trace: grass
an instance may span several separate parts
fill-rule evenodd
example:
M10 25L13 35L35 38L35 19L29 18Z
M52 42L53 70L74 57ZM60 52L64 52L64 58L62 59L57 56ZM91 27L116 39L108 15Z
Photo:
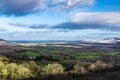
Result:
M84 59L89 58L99 58L99 56L91 56L87 55L89 56L77 56L74 58L79 59L83 59L86 58Z
M120 55L120 52L109 52L108 55L114 55L112 56L116 55Z
M39 56L39 54L34 52L28 51L24 52L23 54L29 57L35 57Z
M79 53L71 55L72 58L77 59L82 59L87 58L85 59L90 58L97 58L108 55L112 55L112 56L116 55L120 55L120 53L118 52L105 52L107 53L103 52L100 53L96 52L87 52L83 53Z
M57 50L49 50L46 52L54 54L58 54L62 52L63 51Z
M120 55L120 52L83 52L71 54L69 54L74 52L74 51L70 49L61 50L59 49L60 50L54 49L46 49L48 50L44 50L44 53L48 54L54 57L54 58L61 59L62 61L63 58L68 59L72 58L70 59L74 60L72 59L87 59L98 58L104 56L111 55L112 56L116 55ZM28 51L24 52L23 54L29 57L35 57L41 55L39 54L34 52ZM65 58L67 57L63 54L62 53L68 54L67 55L68 58Z
M100 57L100 54L99 53L91 52L86 52L84 53L79 53L71 55L72 58L77 59L92 58L96 58Z

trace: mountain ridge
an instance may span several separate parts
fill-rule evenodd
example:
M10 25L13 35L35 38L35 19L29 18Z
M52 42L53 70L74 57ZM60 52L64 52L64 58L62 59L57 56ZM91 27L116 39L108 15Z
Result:
M97 43L110 44L115 44L120 43L120 38L104 38L106 39L97 40L93 39L89 40L91 39L84 40L80 40L83 42L88 43Z

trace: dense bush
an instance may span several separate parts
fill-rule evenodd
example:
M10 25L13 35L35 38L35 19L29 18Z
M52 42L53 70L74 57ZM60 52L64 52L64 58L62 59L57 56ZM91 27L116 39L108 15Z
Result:
M5 57L0 56L0 79L18 79L25 78L29 78L33 76L33 74L31 70L31 69L28 68L23 66L24 65L13 63L11 63L7 62L8 59ZM4 61L5 59L6 61Z
M73 66L74 70L72 72L76 73L80 73L83 74L83 75L88 73L87 69L84 67L82 67L77 64Z
M99 60L95 63L92 63L89 67L88 69L94 72L95 71L99 71L107 68L109 66L107 64Z
M37 62L37 63L33 61L17 61L17 63L14 63L7 58L3 56L0 56L0 80L3 79L3 80L6 79L14 80L19 79L28 79L30 80L38 78L37 80L39 79L41 80L43 79L41 78L46 78L44 79L43 80L47 80L45 79L51 76L56 76L56 80L58 80L59 75L65 75L67 76L78 75L78 74L83 76L84 74L84 76L88 74L92 74L93 73L94 75L94 72L99 72L99 73L106 70L111 71L109 70L119 70L119 66L118 69L116 69L116 66L115 69L109 64L107 64L99 60L98 61L94 63L90 63L90 64L83 66L85 65L77 64L77 63L73 65L70 67L72 69L65 71L64 66L66 69L66 67L63 63L63 67L61 64L55 63L49 63L49 62L43 65L42 63ZM40 64L42 65L37 65Z
M49 75L49 74L52 75L56 74L60 74L64 72L64 69L62 65L57 63L53 63L55 64L48 64L44 69L45 73Z
M60 74L64 72L64 69L62 65L57 63L51 64L49 64L44 67L42 67L38 65L33 61L24 61L21 63L13 63L9 62L9 59L5 57L1 56L0 57L0 79L25 79L40 77L50 75L55 75Z
M38 75L40 73L41 69L39 65L38 65L33 61L28 61L30 62L25 63L27 62L22 63L21 65L30 69L34 75Z

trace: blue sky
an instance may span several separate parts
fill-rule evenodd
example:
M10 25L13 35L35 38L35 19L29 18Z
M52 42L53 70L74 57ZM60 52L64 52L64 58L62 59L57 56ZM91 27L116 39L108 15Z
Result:
M120 37L120 0L8 0L0 0L0 37L7 40L72 40L91 39L100 39L112 37Z

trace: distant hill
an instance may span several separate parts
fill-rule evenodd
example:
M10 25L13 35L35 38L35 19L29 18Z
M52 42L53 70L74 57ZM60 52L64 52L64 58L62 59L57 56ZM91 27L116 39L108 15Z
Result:
M81 40L82 42L87 43L95 43L108 44L115 44L120 43L120 38L104 38L106 39L98 40L91 39L89 40L90 39L86 40Z
M13 43L8 41L1 38L0 39L0 46L15 46L17 45Z
M103 40L120 40L120 38L106 38Z
M0 41L7 41L5 40L1 38L0 37Z

